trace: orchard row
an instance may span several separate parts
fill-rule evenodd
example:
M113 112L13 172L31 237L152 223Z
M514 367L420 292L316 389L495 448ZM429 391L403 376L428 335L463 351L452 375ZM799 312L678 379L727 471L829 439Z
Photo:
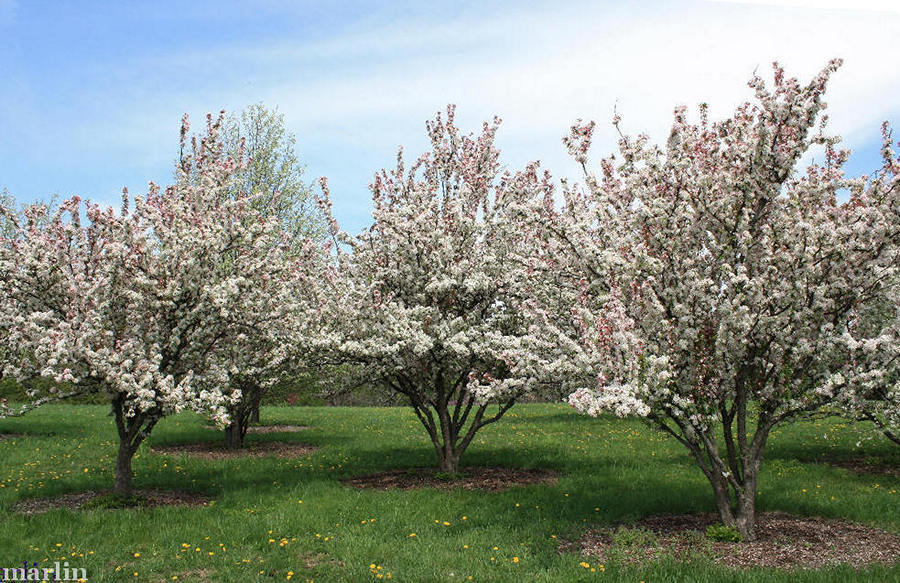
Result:
M722 522L753 540L758 473L771 429L815 412L834 409L873 422L894 441L900 433L898 278L900 231L900 163L885 125L882 169L870 176L847 177L842 169L850 154L825 132L824 90L837 60L804 86L775 66L774 83L751 79L756 98L722 121L710 122L702 105L694 121L679 107L666 145L654 145L646 135L621 135L616 153L589 164L594 123L577 123L563 142L585 172L582 183L556 182L537 162L506 172L493 142L500 120L486 123L478 134L464 134L455 124L453 107L426 125L431 151L377 174L371 186L373 223L359 235L343 233L331 214L331 200L324 178L318 200L327 232L308 236L290 231L268 209L279 204L279 194L234 189L252 163L242 146L229 151L221 138L223 118L209 117L205 132L193 138L185 117L175 183L133 198L125 190L121 211L71 198L52 212L44 205L4 211L12 227L0 241L0 355L6 376L54 379L53 389L29 391L29 403L3 406L2 415L15 415L65 397L93 392L109 398L120 439L114 490L130 492L132 455L161 418L188 408L206 413L229 431L231 445L239 445L265 389L300 368L352 364L377 386L402 395L431 437L441 470L454 473L479 428L499 420L523 395L566 389L571 405L587 414L638 415L688 448L714 491ZM797 168L811 149L821 162Z

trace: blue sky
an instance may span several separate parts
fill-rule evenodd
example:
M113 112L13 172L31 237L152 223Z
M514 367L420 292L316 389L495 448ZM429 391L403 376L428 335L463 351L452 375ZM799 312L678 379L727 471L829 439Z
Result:
M411 155L425 147L424 122L450 102L458 104L460 124L473 129L496 113L505 119L498 140L510 169L538 158L558 176L577 176L560 139L577 117L600 121L595 153L608 153L615 143L607 122L616 106L628 131L664 139L674 105L709 101L713 117L724 116L750 95L745 83L755 69L768 74L774 58L806 80L834 56L846 58L829 91L831 127L856 152L849 170L866 173L878 167L879 125L885 119L900 127L900 64L895 39L900 37L900 3L895 0L784 0L629 2L293 2L274 0L247 2L117 2L0 0L0 129L0 184L22 201L73 194L115 204L122 186L142 192L148 180L169 181L182 113L188 112L198 123L207 111L236 110L256 101L279 107L296 138L310 181L322 175L329 177L338 220L351 232L366 226L370 207L367 186L375 170L392 164L401 143Z

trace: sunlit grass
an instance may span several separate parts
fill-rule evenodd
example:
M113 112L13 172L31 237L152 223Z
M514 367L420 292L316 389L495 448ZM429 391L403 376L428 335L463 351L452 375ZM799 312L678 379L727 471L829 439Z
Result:
M100 406L49 406L23 418L0 421L0 432L25 433L21 438L0 440L0 567L67 560L73 566L86 568L91 581L379 581L676 581L883 581L900 579L900 566L854 571L846 567L814 572L730 571L704 563L684 565L667 559L642 568L603 564L574 553L557 553L560 541L573 539L590 527L616 524L655 514L713 511L712 495L701 474L678 444L632 420L585 418L560 405L520 405L497 424L483 430L464 458L463 464L550 468L560 473L558 484L515 488L499 493L456 491L360 491L341 485L339 477L433 464L435 458L428 439L412 412L401 408L266 408L263 422L308 425L310 429L297 433L250 435L248 440L300 441L320 448L305 459L268 458L209 461L151 454L145 444L135 460L136 487L188 489L215 497L210 507L79 511L58 510L29 518L9 512L17 500L111 487L115 448L113 421ZM760 484L759 509L844 518L900 532L900 482L885 475L861 475L808 460L872 455L884 463L900 464L900 448L839 420L818 420L783 429L772 436ZM199 417L186 414L161 421L148 446L219 439Z

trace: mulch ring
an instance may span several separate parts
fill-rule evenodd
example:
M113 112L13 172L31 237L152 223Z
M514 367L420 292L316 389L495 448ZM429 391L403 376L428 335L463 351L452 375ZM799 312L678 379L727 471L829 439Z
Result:
M858 474L877 474L900 478L900 466L887 462L878 460L858 459L850 459L848 460L823 460L818 463L824 463L836 467L847 469Z
M215 460L254 457L267 457L290 458L301 457L316 451L317 447L299 443L276 441L267 441L250 443L239 449L226 449L220 442L200 443L166 446L153 446L150 451L157 454L184 455L200 459Z
M274 425L249 426L247 432L249 434L289 433L299 432L309 429L309 426L299 425L276 424ZM221 431L219 428L213 425L206 425L206 429Z
M16 513L28 515L40 514L55 509L64 508L79 510L96 498L110 494L109 490L103 491L92 491L66 494L51 498L44 498L24 500L15 504L12 509ZM142 499L141 508L147 508L167 506L206 506L210 502L210 498L201 494L182 491L143 489L134 489L133 494Z
M248 427L248 434L288 433L299 432L309 429L309 426L301 425L295 425L277 424L275 425L268 425L252 426Z
M408 490L422 488L453 489L460 488L468 490L502 491L514 486L538 484L551 484L557 482L557 473L544 469L501 468L489 467L468 467L462 469L459 476L450 476L439 471L435 468L413 468L405 470L393 470L370 475L342 478L341 483L359 488L371 488L384 490L393 489Z
M705 528L719 521L717 516L710 514L659 516L642 519L627 529L590 530L575 542L567 542L560 546L560 551L578 550L601 561L615 560L629 564L643 564L667 556L680 560L704 558L725 566L735 568L765 567L785 569L796 568L814 569L839 564L859 567L875 563L891 564L900 561L900 536L860 524L833 519L804 517L775 512L757 515L757 541L737 543L714 541L705 537Z

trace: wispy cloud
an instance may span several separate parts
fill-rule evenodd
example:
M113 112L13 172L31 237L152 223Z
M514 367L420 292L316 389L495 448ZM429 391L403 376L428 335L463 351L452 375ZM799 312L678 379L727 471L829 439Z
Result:
M856 12L885 12L900 13L900 4L894 0L856 0L852 1L844 0L711 0L713 1L740 4L750 4L824 10L838 10Z
M747 96L746 81L755 69L767 75L770 61L779 60L794 74L809 78L832 56L842 56L847 63L835 79L829 98L836 129L851 137L871 130L871 122L891 115L900 86L900 68L884 66L900 33L900 19L862 13L852 20L838 11L809 10L801 0L773 0L774 7L753 2L720 2L661 6L647 14L635 9L581 7L527 12L432 24L401 23L355 32L309 44L280 41L269 46L227 47L205 54L165 56L188 68L227 69L220 77L246 81L228 86L190 86L162 102L182 101L187 107L200 109L261 99L279 104L293 125L318 134L331 131L362 144L381 145L392 127L407 129L409 118L415 126L448 101L458 102L464 114L482 118L497 112L509 121L507 132L560 136L576 117L608 119L615 104L633 127L662 132L674 104L708 101L722 115Z
M808 80L834 55L846 59L828 94L833 130L844 135L850 146L860 146L876 138L881 119L899 120L900 67L893 66L900 23L898 11L877 10L871 0L857 0L851 13L825 2L794 0L705 2L539 4L513 9L503 6L438 13L420 12L406 19L373 14L349 22L328 34L278 35L263 41L225 34L198 47L170 49L164 45L84 64L79 77L98 80L76 89L69 102L77 114L63 119L44 114L42 123L65 124L64 138L54 148L84 153L77 163L91 165L110 152L144 169L169 168L180 113L201 114L221 107L236 108L260 100L280 107L298 137L312 175L328 174L338 196L336 211L361 222L369 209L365 186L376 167L390 163L398 144L414 151L424 146L423 122L450 101L458 104L461 123L471 127L497 113L506 121L498 139L511 166L539 157L560 175L573 172L559 139L576 117L608 122L615 106L629 131L646 131L664 138L674 105L710 102L714 116L726 115L751 94L745 84L754 70L767 75L771 60L783 62L789 73ZM615 144L611 128L602 124L597 147L603 153ZM110 174L110 193L122 185L123 177Z

